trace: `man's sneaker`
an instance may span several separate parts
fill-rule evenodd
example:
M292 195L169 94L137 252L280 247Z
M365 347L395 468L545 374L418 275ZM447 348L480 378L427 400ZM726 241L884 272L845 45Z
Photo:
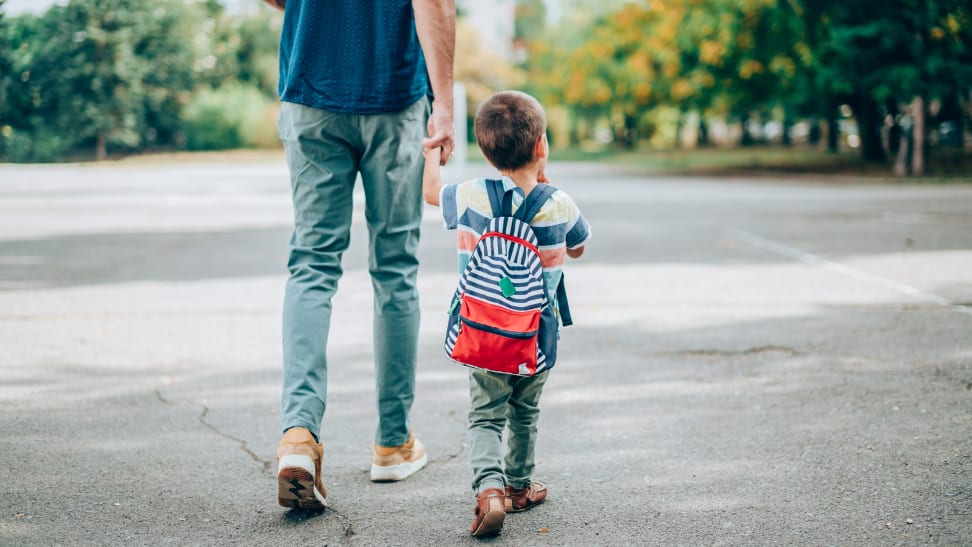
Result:
M426 465L427 457L424 445L413 434L407 443L401 446L393 447L385 447L373 444L374 459L371 468L371 480L377 482L385 482L402 480L416 472Z
M280 506L296 509L323 509L326 505L326 492L321 479L321 466L323 455L323 446L317 443L311 433L305 428L295 427L286 431L277 449L278 474L278 502Z

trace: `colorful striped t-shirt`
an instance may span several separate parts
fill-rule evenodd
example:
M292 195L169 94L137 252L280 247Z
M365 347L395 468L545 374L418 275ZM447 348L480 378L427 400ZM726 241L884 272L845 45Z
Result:
M556 306L556 289L562 277L567 248L575 249L584 245L591 236L590 226L574 202L565 192L558 190L542 206L531 224L538 241L544 275L550 301ZM486 179L480 178L444 186L440 195L441 209L446 229L457 229L458 249L458 270L460 274L464 271L479 238L483 234L492 215L492 211L486 186ZM513 212L517 210L524 198L522 192L509 177L502 177L505 191L514 189Z

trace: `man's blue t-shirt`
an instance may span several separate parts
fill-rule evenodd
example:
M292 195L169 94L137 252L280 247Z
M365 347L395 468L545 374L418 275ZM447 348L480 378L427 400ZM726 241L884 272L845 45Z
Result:
M403 110L430 92L426 65L416 33L411 0L287 0L279 52L279 93L282 101L338 112L358 114L375 114L397 112Z

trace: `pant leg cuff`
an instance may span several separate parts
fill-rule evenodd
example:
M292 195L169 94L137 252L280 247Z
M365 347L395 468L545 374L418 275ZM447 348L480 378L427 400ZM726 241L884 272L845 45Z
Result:
M489 489L494 488L504 490L506 485L502 482L498 480L492 479L487 479L479 484L478 488L475 492L477 496L482 492Z

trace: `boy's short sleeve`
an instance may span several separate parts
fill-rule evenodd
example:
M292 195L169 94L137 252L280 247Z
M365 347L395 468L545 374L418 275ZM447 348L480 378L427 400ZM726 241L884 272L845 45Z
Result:
M451 230L457 228L458 224L459 216L457 194L458 185L454 184L444 185L441 190L440 195L440 206L445 228Z
M564 193L568 207L568 230L566 236L566 247L570 249L575 249L584 245L591 238L591 229L588 222L572 199Z

